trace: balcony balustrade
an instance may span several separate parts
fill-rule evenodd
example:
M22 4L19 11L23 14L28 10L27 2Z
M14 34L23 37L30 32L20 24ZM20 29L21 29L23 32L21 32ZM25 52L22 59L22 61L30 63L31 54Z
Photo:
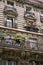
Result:
M25 19L36 20L35 15L33 12L27 11L29 12L25 12L24 15Z
M39 30L37 26L37 24L32 23L34 24L28 23L26 23L25 26L24 26L27 31L38 32Z
M3 47L15 48L22 48L22 45L16 41L15 40L11 40L7 41L4 39L0 39L0 46Z
M37 32L38 34L39 29L37 28L26 26L25 27L26 31L35 32Z
M33 27L37 28L38 25L37 24L30 21L31 22L26 22L25 26Z
M36 40L38 36L42 37L43 35L43 34L39 33L41 34L38 33L26 31L17 29L14 29L6 27L0 27L0 32L4 32L0 34L0 48L7 48L5 47L10 48L14 48L12 49L16 48L20 50L20 49L24 50L25 48L25 50L30 49L28 50L32 50L36 51L34 50L40 51L41 50L42 52L43 48L43 42L39 42L38 40L37 44L35 40L35 44L33 40L32 42L34 43L30 43L28 38L30 37L28 36L32 37L30 36L31 34L33 38L35 35L36 36ZM28 40L29 41L26 41L26 37ZM8 37L7 38L7 36L8 36ZM9 38L9 36L10 36L10 37ZM39 39L39 38L38 37L38 39ZM42 39L41 38L41 40L42 40ZM34 35L34 36L33 36L33 35Z
M15 9L14 7L10 5L6 5L4 9L4 13L6 14L10 14L15 16L19 15L17 13L16 7Z

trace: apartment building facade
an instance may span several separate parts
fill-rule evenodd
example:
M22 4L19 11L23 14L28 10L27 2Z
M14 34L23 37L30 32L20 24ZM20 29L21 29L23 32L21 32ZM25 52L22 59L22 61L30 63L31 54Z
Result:
M43 0L0 0L0 65L43 65Z

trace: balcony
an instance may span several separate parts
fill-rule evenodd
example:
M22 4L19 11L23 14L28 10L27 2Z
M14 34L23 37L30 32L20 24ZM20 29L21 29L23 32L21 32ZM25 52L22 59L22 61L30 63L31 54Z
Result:
M17 49L15 48L20 49L22 48L22 45L18 42L14 40L11 40L7 41L4 39L0 39L0 47L7 48L5 47L10 48L14 48Z
M16 7L15 9L14 7L10 5L6 5L4 9L4 13L6 14L10 14L16 17L17 17L18 14L17 13Z
M34 32L38 32L39 29L37 28L26 26L25 27L26 31Z
M31 22L26 22L25 26L24 27L27 31L36 32L40 31L39 30L36 23L29 21Z
M36 40L35 43L32 41L33 43L30 43L29 40L26 41L26 39L28 39L29 36L30 36L30 38L32 37L32 38L36 38L37 39L37 37L39 37L39 36L42 37L43 36L43 34L41 34L41 33L39 34L39 33L35 33L35 32L24 31L24 30L15 29L13 28L13 29L12 28L8 28L8 27L0 27L0 48L7 48L7 49L17 49L17 50L19 49L19 50L24 50L25 49L26 50L26 49L32 50L34 51L37 50L37 51L43 50L43 38L41 38L42 41L41 42L38 41L36 45ZM37 36L35 37L35 36ZM31 36L30 35L31 35ZM39 39L39 38L38 39Z
M30 12L25 12L24 17L27 21L27 19L34 21L36 20L35 15L35 14L29 11Z
M16 28L17 30L18 27L16 21L13 25L13 18L12 20L8 19L10 20L6 19L4 25L6 27L12 28Z
M22 49L24 44L24 41L23 37L18 36L16 35L14 40L13 35L11 38L9 34L7 36L6 33L2 33L0 36L0 47L5 48L9 49L7 48L11 49L9 48L13 49L11 48L15 49L20 50Z

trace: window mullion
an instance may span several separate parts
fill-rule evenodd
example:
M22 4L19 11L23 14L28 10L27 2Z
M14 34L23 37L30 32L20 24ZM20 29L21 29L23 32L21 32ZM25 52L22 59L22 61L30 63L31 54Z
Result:
M6 65L8 65L8 61L6 61Z

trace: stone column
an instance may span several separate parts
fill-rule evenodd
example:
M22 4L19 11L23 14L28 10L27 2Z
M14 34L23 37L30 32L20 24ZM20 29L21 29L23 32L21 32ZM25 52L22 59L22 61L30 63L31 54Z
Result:
M35 65L35 61L33 61L33 65Z
M2 65L2 59L0 57L0 65Z

